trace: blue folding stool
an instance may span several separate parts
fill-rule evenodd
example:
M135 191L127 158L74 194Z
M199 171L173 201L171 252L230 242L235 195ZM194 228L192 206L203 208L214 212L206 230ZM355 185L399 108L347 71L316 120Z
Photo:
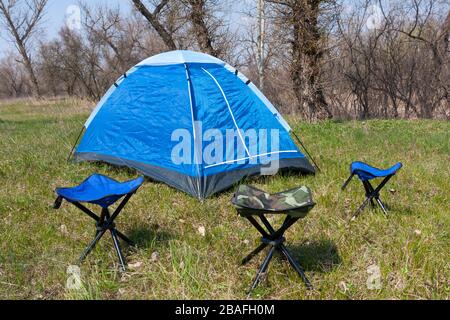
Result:
M123 271L125 270L125 260L120 248L118 237L125 241L130 245L134 246L134 243L123 234L116 229L114 221L128 201L131 197L144 182L144 178L140 177L126 182L119 182L106 176L99 174L93 174L77 186L66 188L56 188L57 197L53 206L56 209L60 208L63 199L71 203L96 221L96 233L95 237L80 257L79 262L81 263L92 250L107 230L109 230L111 234L115 249L119 258L120 266ZM102 208L100 216L97 215L80 203L83 202L90 203L98 205ZM123 197L124 198L111 215L107 208Z
M356 161L351 164L350 169L350 175L342 187L343 191L355 174L359 177L365 189L366 193L366 198L362 205L358 209L353 216L353 219L357 217L367 205L369 201L374 208L375 205L373 200L374 198L386 216L387 214L386 208L379 197L379 192L390 179L403 165L399 162L388 169L384 170L379 169L371 166L365 163L358 161ZM379 185L374 189L370 181L375 178L379 178L380 177L385 177Z

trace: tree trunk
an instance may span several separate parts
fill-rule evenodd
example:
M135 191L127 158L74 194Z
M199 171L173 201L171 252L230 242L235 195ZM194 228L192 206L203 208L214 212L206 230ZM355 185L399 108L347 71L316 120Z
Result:
M321 37L318 25L319 5L321 1L311 0L298 0L292 7L292 15L293 33L292 50L291 79L293 83L293 87L298 103L297 107L302 111L303 115L309 117L309 119L330 119L332 115L327 104L320 80L321 71L320 64L323 53L320 47L320 43Z
M146 18L162 39L166 46L171 50L177 50L177 47L174 41L172 36L157 19L157 15L162 8L168 3L168 0L162 0L156 7L153 13L148 10L142 2L141 0L132 0L136 9Z
M259 89L264 92L265 69L265 59L264 55L265 37L265 0L258 0L258 9L257 7L258 15L258 23L257 31L258 29L257 42L257 61L258 67Z
M41 97L41 94L39 84L37 79L30 59L22 42L18 42L17 44L21 55L22 56L24 65L27 71L30 78L31 85L32 95L39 98Z
M199 46L201 50L213 56L219 56L220 52L213 48L212 41L212 36L210 31L207 26L205 20L206 14L205 0L189 0L190 6L190 18L197 41Z
M306 118L307 114L306 110L304 110L303 95L302 89L303 85L302 77L303 73L303 67L301 49L300 37L301 28L299 23L294 23L293 30L294 28L293 40L291 44L292 55L292 59L290 69L290 74L293 86L293 90L297 101L296 110L300 112ZM294 21L296 20L296 16L294 12Z

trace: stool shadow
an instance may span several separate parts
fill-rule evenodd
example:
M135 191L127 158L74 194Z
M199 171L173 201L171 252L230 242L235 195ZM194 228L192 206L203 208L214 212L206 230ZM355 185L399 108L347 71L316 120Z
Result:
M418 211L414 211L410 206L405 206L398 203L392 204L391 204L384 202L384 205L388 213L388 217L390 215L397 215L395 214L402 215L416 215ZM364 209L366 210L378 213L380 212L382 214L381 210L378 206L372 207L369 205Z
M135 228L128 230L127 234L132 241L136 244L137 248L141 248L158 247L163 243L175 237L172 234L165 231L160 230L151 226L146 227L142 226L142 227Z
M319 240L317 241L307 241L299 245L291 245L286 247L305 270L306 271L326 272L330 272L338 265L342 263L336 246L331 240Z
M388 216L391 215L391 216L396 215L404 215L409 216L414 215L418 215L419 213L411 208L410 206L404 206L397 203L397 204L391 206L387 205L385 205L388 211Z
M312 174L305 173L299 170L297 170L289 168L280 168L276 175L253 175L245 177L241 182L241 184L253 184L257 183L266 184L274 180L285 177L292 177L290 176L299 177L305 177L310 175ZM235 184L236 187L239 184Z

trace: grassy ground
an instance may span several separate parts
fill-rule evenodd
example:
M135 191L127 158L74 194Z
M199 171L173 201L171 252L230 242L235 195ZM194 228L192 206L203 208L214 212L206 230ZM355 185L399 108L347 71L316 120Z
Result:
M258 244L257 235L249 223L238 217L230 203L232 191L222 193L201 203L183 193L162 184L147 181L132 200L118 220L119 228L139 243L138 249L126 249L127 260L134 267L124 274L117 272L116 258L109 237L105 237L81 267L82 289L66 289L67 267L73 263L93 236L92 220L67 203L58 212L49 207L54 199L53 189L58 186L75 185L92 172L100 172L122 180L136 176L133 172L101 164L65 162L70 148L89 112L85 104L76 102L28 103L0 103L0 298L50 299L88 298L148 299L181 298L191 299L244 298L262 256L243 267L239 266L240 259ZM287 234L288 246L303 265L315 289L309 292L284 260L274 259L266 279L254 293L253 298L296 299L393 299L450 298L449 266L450 240L449 122L435 121L375 121L311 124L288 120L301 133L323 170L315 176L277 176L253 181L258 186L273 192L303 184L310 186L318 204L305 219L299 221ZM383 168L401 160L405 166L381 193L391 212L386 219L379 210L366 209L356 221L349 222L350 214L363 200L362 186L354 180L344 193L339 188L347 177L349 163L355 159L365 160ZM379 266L381 273L381 289L367 289L370 265ZM202 226L206 231L203 237L198 230Z

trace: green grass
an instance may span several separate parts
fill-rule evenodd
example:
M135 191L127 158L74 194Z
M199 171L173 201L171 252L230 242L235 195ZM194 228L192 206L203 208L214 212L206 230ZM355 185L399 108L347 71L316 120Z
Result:
M142 264L124 274L117 272L116 257L109 237L105 237L81 267L83 287L79 290L66 289L67 267L75 262L85 246L93 237L93 221L66 202L59 211L51 209L54 187L76 184L95 171L121 179L135 178L135 173L103 164L66 162L67 154L90 110L83 102L21 102L0 104L0 298L27 299L99 299L106 298L129 299L192 299L245 298L262 256L243 267L238 262L259 243L257 234L248 222L238 216L230 203L231 190L201 202L164 184L147 181L118 218L118 227L139 243L138 249L125 249L129 264ZM271 265L266 279L254 292L253 299L450 299L449 266L450 241L449 122L439 121L376 120L361 122L332 122L309 124L290 119L290 123L302 136L323 170L315 176L280 175L251 181L258 186L273 192L307 184L313 191L317 205L305 219L301 220L287 232L288 245L304 267L315 289L309 292L286 262L276 257ZM352 213L364 198L362 186L354 180L344 193L339 188L347 177L350 162L359 159L384 168L400 160L405 166L389 183L381 195L391 212L386 219L378 209L367 209L354 222L349 222ZM373 264L379 265L381 272L381 290L368 290L366 283L368 277L367 268ZM198 226L206 227L206 236L200 236ZM159 259L151 259L153 252L158 252Z

